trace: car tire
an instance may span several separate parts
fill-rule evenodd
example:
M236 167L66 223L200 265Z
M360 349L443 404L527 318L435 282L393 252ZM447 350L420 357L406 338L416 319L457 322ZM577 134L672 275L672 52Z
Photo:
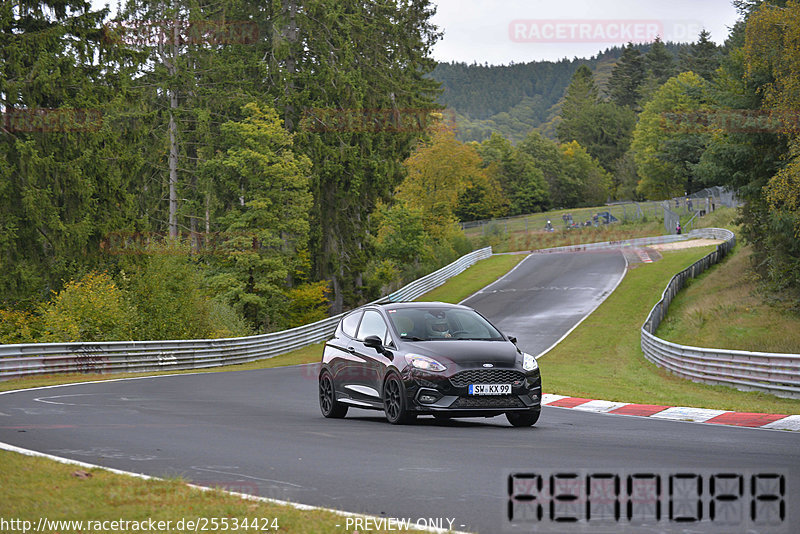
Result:
M395 374L390 374L384 383L383 396L384 409L387 421L392 424L405 424L415 420L416 414L408 412L405 387L399 377Z
M325 418L345 418L349 407L337 401L335 397L335 392L333 384L333 380L329 372L325 371L320 375L319 382L319 400L321 412Z
M511 425L515 427L526 427L533 426L538 421L540 414L540 410L534 411L533 410L526 412L510 412L506 413L506 418Z

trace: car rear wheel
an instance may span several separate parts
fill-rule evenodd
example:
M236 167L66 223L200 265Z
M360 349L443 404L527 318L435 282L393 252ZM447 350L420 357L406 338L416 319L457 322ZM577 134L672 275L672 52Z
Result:
M319 400L321 411L324 417L329 418L344 418L348 410L348 406L341 403L336 400L332 377L328 372L324 372L320 377L319 382Z
M387 379L384 385L383 400L386 417L388 422L392 424L404 424L416 419L416 414L409 413L406 403L406 395L405 388L401 381L396 375L392 374Z
M538 420L540 415L540 411L519 412L510 412L506 413L506 418L511 425L515 427L525 427L534 425Z

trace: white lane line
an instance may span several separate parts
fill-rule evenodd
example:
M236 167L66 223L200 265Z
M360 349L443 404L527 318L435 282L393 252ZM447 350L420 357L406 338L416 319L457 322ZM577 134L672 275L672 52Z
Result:
M320 511L332 513L339 516L362 518L372 521L387 519L384 517L372 516L316 506L308 505L225 490L220 488L212 488L190 484L185 484L189 487L202 491L220 491L226 494L252 501L270 503L305 511ZM164 480L157 477L131 472L124 471L112 468L64 458L14 446L0 441L0 449L29 456L46 458L63 464L79 466L88 469L101 469L119 475L136 477L145 480ZM420 531L442 534L450 533L457 534L468 534L463 532L446 530L434 527L428 527L412 524L411 527Z
M4 391L0 391L0 395L13 394L13 393L33 391L49 389L84 385L91 384L101 384L125 381L130 381L148 379L153 379L183 376L189 376L205 374L210 374L216 371L199 371L201 372L183 373L145 376L121 378L104 380L98 380L52 385Z
M628 260L624 253L619 248L617 250L625 261L625 265L619 278L612 288L609 291L605 292L603 298L598 299L596 303L579 321L562 336L549 347L534 357L539 359L556 346L570 334L585 320L614 292L621 283L627 272L629 264Z
M778 420L774 421L759 428L765 428L779 430L783 430L800 431L800 415L791 415Z
M574 407L572 409L600 413L604 413L627 405L630 403L598 400L593 400Z
M231 472L207 468L195 466L190 467L198 471L229 475L239 477L260 481L290 486L297 488L304 489L303 486L284 481L263 478L247 475L240 472Z
M516 270L532 256L532 254L528 254L524 259L520 261L517 265L504 275L488 285L462 300L457 304L463 304L472 298L482 293L512 274Z
M69 397L88 396L97 395L90 393L85 393L83 394L59 395L58 396L42 397L34 398L33 401L44 403L57 405L78 406L89 406L84 404L77 404L47 400L45 399L55 399Z
M716 410L696 408L686 407L672 407L650 416L652 418L667 419L669 420L703 422L725 413L729 413L729 411L723 410Z

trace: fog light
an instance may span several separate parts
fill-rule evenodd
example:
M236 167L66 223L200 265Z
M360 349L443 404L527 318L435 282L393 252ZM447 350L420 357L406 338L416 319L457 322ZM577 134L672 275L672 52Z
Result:
M420 389L416 397L418 402L422 404L432 404L439 400L442 396L442 394L435 390L431 389Z

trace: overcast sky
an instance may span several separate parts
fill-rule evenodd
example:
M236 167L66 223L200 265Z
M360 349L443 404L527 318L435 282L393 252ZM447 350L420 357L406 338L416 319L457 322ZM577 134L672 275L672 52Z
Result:
M444 37L435 47L434 56L436 60L501 64L591 56L606 48L634 41L651 42L657 33L666 41L693 42L703 28L710 32L712 40L721 45L738 16L730 0L433 0L439 9L433 21L444 33ZM113 10L117 0L91 0L96 9L110 3Z
M730 0L433 0L438 9L433 21L445 34L434 50L434 57L440 61L455 61L503 64L577 57L589 57L606 48L638 40L650 42L652 34L661 34L663 40L693 42L703 27L710 32L712 40L721 45L738 16Z

